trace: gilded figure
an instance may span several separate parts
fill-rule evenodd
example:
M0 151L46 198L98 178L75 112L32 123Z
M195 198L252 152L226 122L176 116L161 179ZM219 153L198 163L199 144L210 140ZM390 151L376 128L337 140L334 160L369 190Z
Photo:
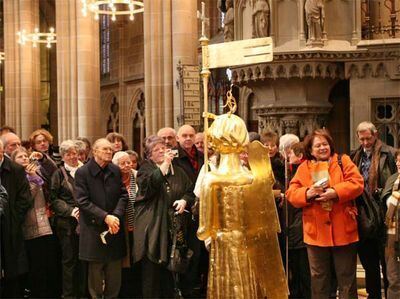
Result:
M218 166L206 174L200 192L200 222L197 236L202 240L211 239L210 263L207 298L288 298L287 285L277 239L277 233L280 229L272 189L274 181L267 149L260 142L254 142L248 145L249 139L245 123L242 119L231 113L217 116L207 132L207 136L213 149L220 154L220 162ZM246 169L240 162L239 154L245 150L249 151L249 162L251 170Z

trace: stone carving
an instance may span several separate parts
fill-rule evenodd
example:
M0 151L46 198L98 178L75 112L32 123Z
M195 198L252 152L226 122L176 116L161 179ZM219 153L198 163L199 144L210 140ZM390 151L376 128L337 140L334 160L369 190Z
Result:
M367 62L361 61L363 62L354 62L345 65L345 79L354 78L384 78L389 76L388 70L385 63L381 61L373 61Z
M267 0L258 0L254 3L252 17L253 25L252 23L253 29L253 33L252 31L253 38L258 38L265 37L269 36L269 28L270 12L270 8Z
M289 133L295 134L302 138L316 129L324 127L331 107L315 107L280 107L256 108L256 112L258 116L259 124L259 132L268 131L272 131L281 135Z
M323 41L326 40L325 25L325 19L324 0L306 0L305 5L305 12L308 29L308 38L307 45L312 45L318 46L323 45Z
M234 17L233 0L226 0L225 4L226 8L226 11L224 21L224 41L226 42L233 41L234 39Z
M261 64L235 68L232 69L232 82L241 84L250 81L254 81L267 79L292 78L306 78L304 77L319 78L344 79L345 75L342 65L336 63L326 62L289 62L285 63Z

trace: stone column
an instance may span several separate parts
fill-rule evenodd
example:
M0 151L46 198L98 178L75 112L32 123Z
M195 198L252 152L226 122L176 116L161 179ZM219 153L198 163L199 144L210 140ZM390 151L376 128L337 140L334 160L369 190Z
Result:
M191 65L197 65L198 61L197 48L198 44L197 5L197 1L179 0L172 0L172 46L173 82L177 82L179 79L179 73L176 67L180 61L184 65L190 64ZM174 126L178 127L177 116L181 114L181 109L184 110L180 103L180 98L181 94L177 84L173 84L173 116Z
M146 0L144 3L144 51L145 93L146 103L145 115L146 123L146 135L155 134L159 128L166 126L173 126L174 122L173 117L173 102L172 61L171 12L171 0Z
M4 1L4 29L5 65L5 112L6 124L14 127L22 139L27 139L32 131L40 127L40 47L34 48L29 41L24 46L17 43L18 39L17 32L24 29L28 33L32 33L36 27L39 27L39 5L38 0L15 0L13 1Z
M298 4L299 4L298 12L299 20L299 29L300 27L299 33L299 37L300 47L304 47L306 43L306 39L304 21L305 23L304 16L304 0L299 0Z
M359 0L354 0L353 3L353 16L352 14L353 20L353 27L351 44L354 45L356 45L361 39L361 1Z
M100 86L99 63L99 27L98 23L89 11L85 18L81 12L81 0L75 0L66 1L62 0L56 0L57 55L58 70L57 75L58 96L59 136L60 141L81 136L86 137L93 140L103 135L104 132L100 132Z

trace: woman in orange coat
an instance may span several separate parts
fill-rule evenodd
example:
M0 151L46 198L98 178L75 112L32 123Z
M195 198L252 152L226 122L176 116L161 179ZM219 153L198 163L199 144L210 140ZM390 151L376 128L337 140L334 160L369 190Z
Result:
M312 298L328 298L330 291L330 274L334 270L337 278L340 298L357 298L356 279L356 244L358 236L356 216L357 212L354 200L363 192L363 179L356 166L347 155L340 156L341 166L338 162L338 155L334 153L333 141L327 130L315 130L305 141L305 152L307 159L299 167L287 190L287 198L292 205L298 208L303 208L303 221L304 241L307 245L307 251L310 265ZM335 269L330 269L332 264Z

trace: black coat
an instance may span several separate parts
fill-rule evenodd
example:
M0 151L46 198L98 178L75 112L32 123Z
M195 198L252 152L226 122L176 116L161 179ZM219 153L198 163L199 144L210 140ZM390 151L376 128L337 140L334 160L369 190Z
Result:
M123 218L128 198L128 194L123 184L120 171L118 167L110 163L103 169L97 164L93 158L88 163L76 170L75 179L76 198L80 212L80 216L79 220L80 228L80 233L79 256L81 260L103 262L118 260L123 258L126 253ZM100 233L109 229L104 220L107 214L112 214L120 219L120 229L118 233L111 236L110 242L106 245L101 242Z
M57 229L67 234L70 234L74 232L76 228L77 222L75 218L71 216L71 214L74 208L77 207L77 203L74 197L74 193L76 195L74 178L70 174L62 165L61 167L54 172L52 177L51 184L51 194L50 198L51 202L51 207L56 217L56 221L55 221ZM63 174L62 170L64 170L67 175L69 186Z
M135 263L139 261L145 256L154 263L164 264L168 262L169 248L170 243L169 236L169 230L171 225L170 216L173 211L172 205L174 201L182 199L186 200L188 207L194 202L193 184L183 170L177 166L173 166L174 174L168 173L165 177L159 168L152 161L145 161L138 172L137 178L139 192L136 199L135 206L134 242L133 255Z
M195 148L196 154L196 160L199 166L197 171L194 167L193 167L189 158L185 150L178 145L177 149L178 151L178 157L174 159L173 160L173 165L176 165L183 169L193 184L195 184L196 180L197 180L198 174L201 168L204 163L204 155L196 149ZM193 147L195 147L194 144Z
M28 264L24 244L24 239L22 231L22 227L27 211L31 208L33 201L30 191L30 187L23 167L13 162L9 158L5 157L1 169L1 181L8 194L8 203L4 211L4 218L2 224L1 230L2 248L4 256L3 266L6 277L11 278L15 277L28 271Z
M3 223L3 218L5 207L6 209L8 195L5 189L1 184L1 180L0 183L0 228L2 227ZM0 255L0 270L1 272L3 268L2 266L2 262L1 257L2 259L2 254L1 254ZM0 254L2 249L2 241L0 237Z

